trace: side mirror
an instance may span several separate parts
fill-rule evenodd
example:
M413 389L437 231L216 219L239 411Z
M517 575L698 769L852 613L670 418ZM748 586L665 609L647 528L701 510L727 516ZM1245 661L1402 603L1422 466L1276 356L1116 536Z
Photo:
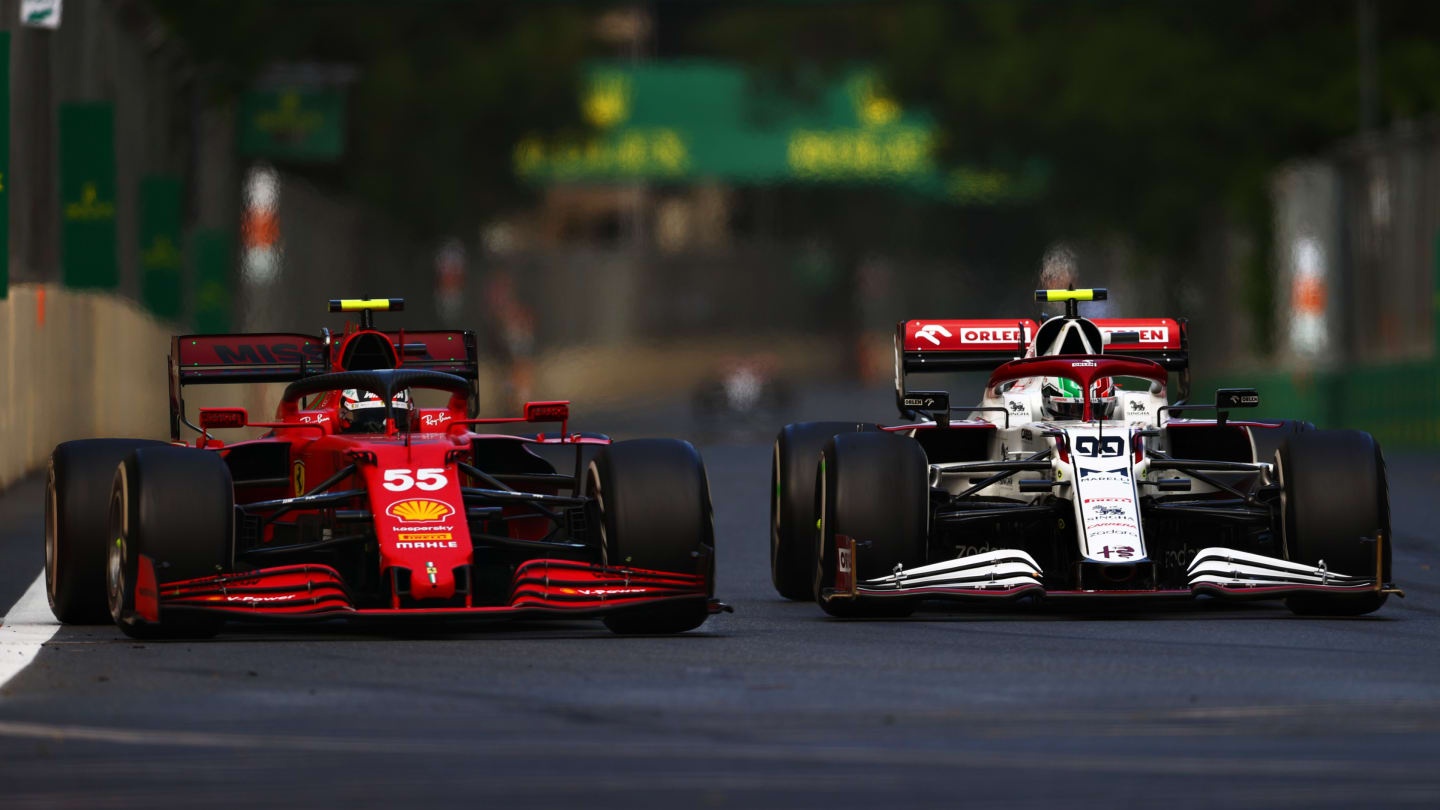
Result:
M1257 390L1249 388L1234 388L1230 389L1219 389L1216 393L1216 410L1225 410L1241 408L1254 408L1259 406L1260 400Z
M201 428L207 431L213 429L229 429L246 427L248 423L248 412L243 408L200 408L199 413L199 423Z
M1217 425L1224 426L1228 418L1228 410L1238 408L1254 408L1259 406L1260 402L1256 389L1217 389L1216 398Z
M527 402L523 408L524 420L528 422L567 422L569 417L569 401L543 401L541 402Z
M948 427L950 419L950 401L948 392L940 391L911 391L904 393L902 403L905 409L918 411L930 414L941 428Z

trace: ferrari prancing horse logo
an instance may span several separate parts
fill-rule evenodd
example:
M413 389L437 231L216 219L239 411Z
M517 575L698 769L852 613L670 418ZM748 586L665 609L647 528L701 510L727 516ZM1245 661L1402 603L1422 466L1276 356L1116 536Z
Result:
M292 475L293 493L295 497L303 496L306 491L305 484L306 486L305 466L303 460L296 460L292 466Z

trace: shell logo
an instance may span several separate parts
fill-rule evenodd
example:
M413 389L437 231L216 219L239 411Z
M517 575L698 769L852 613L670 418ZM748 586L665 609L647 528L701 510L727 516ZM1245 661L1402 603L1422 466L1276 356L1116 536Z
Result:
M386 514L403 521L416 522L429 522L440 521L453 515L455 510L448 503L426 499L409 499L394 503L386 509Z

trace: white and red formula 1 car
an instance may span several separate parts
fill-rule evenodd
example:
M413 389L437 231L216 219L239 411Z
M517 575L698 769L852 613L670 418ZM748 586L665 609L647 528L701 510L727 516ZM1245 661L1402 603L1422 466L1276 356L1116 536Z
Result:
M1079 597L1129 598L1207 596L1246 599L1282 599L1297 614L1358 614L1376 611L1392 592L1388 497L1382 453L1369 433L1321 430L1299 420L1232 420L1231 411L1260 404L1255 390L1222 389L1213 405L1183 404L1189 381L1186 324L1176 319L1085 319L1078 314L1078 302L1106 298L1104 289L1037 291L1037 300L1066 302L1066 315L1045 320L907 320L898 325L895 356L897 405L907 422L893 426L836 422L791 424L781 430L773 451L772 574L777 591L792 599L816 599L829 614L846 617L907 615L922 601ZM906 390L909 374L960 371L990 372L978 406L951 409L947 392ZM1170 372L1178 373L1181 401L1170 405L1166 389Z

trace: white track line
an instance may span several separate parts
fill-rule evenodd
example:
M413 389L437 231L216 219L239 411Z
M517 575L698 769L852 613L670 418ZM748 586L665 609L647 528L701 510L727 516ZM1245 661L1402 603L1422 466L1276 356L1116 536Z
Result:
M44 644L51 639L60 627L49 607L45 589L45 578L43 570L21 597L11 608L0 625L0 687L4 686L32 662Z

